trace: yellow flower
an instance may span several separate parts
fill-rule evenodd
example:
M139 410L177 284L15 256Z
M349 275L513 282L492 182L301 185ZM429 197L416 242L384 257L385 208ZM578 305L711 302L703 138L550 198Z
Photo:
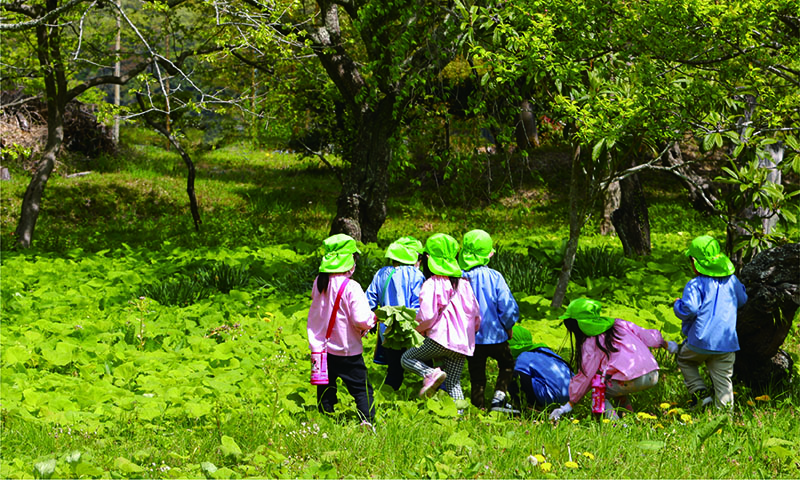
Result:
M595 460L593 459L595 458L593 454L589 452L583 452L582 455L583 455L591 460Z
M578 424L579 422L579 420L577 419L573 419L572 422L574 424Z
M655 428L659 428L662 429L666 428L660 423L658 423L654 425Z
M638 414L637 412L637 417L642 420L655 420L657 417L654 416L645 412L639 412Z
M685 423L692 423L692 419L691 415L687 414L681 414L680 419Z
M667 415L675 415L680 412L679 411L677 408L673 408L666 412Z
M660 408L666 410L670 408L672 404L668 403L665 402L660 404Z
M761 396L755 397L755 400L760 401L769 401L770 399L771 398L767 395L763 395Z
M568 468L576 469L578 468L578 464L576 462L572 461L569 461L565 463L565 466Z
M746 403L750 406L755 406L755 402L751 401L753 400L748 400Z
M543 455L539 454L535 455L534 456L534 457L537 461L538 464L541 464L546 463L545 458Z
M542 471L546 473L546 472L550 472L552 468L552 464L548 462L544 462L546 463L540 463L539 466Z
M610 419L606 418L605 418L601 420L603 421L601 422L606 423L610 423Z

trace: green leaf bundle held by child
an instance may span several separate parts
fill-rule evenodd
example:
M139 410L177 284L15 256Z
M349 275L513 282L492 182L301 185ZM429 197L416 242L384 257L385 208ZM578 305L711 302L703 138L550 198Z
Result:
M629 394L651 388L657 384L659 367L649 348L666 348L672 353L677 352L677 343L665 341L659 330L643 328L629 321L600 316L602 304L595 300L580 298L572 301L561 318L572 338L573 366L576 372L569 385L569 401L551 413L550 418L555 421L570 411L593 386L603 388L606 398L601 405L593 407L593 413L603 413L608 418L617 418L613 403L622 408L632 411Z
M366 291L367 298L371 309L375 310L381 307L404 307L415 310L419 309L419 298L420 290L425 279L418 267L423 246L420 241L410 236L404 236L390 244L384 256L391 260L392 264L381 268L376 273ZM401 364L401 357L407 348L392 348L388 345L384 345L387 323L381 323L379 327L379 335L376 348L375 363L385 363L387 367L385 383L397 391L401 387L404 379L404 370ZM393 335L400 333L405 325L400 321L392 321ZM395 314L392 320L402 320L402 315ZM408 340L412 340L409 335L404 335Z
M686 338L679 351L677 361L690 395L690 407L701 406L711 403L712 399L699 370L704 363L713 384L715 407L733 406L732 378L735 354L739 349L738 337L736 332L737 310L747 302L747 295L743 285L734 274L734 266L728 257L722 253L718 241L709 236L699 236L692 241L685 254L690 260L695 277L686 284L681 298L675 300L673 308L676 316L682 320L682 333Z
M370 426L375 416L373 389L369 381L367 370L362 354L363 350L362 337L376 325L376 318L370 307L362 287L350 279L356 267L357 256L360 252L354 239L344 234L337 234L323 241L325 251L311 293L312 300L308 316L307 329L311 352L327 352L328 384L317 384L317 402L320 411L332 413L337 402L337 378L341 378L353 398L362 421Z

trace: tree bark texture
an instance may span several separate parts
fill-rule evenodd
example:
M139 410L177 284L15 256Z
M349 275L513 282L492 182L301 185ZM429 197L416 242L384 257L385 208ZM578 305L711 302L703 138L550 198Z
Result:
M772 248L756 255L753 260L743 267L738 276L747 289L748 301L738 312L737 327L740 349L736 356L734 372L738 380L754 387L764 387L770 383L787 379L792 373L791 358L784 352L780 350L792 326L793 319L800 304L800 242Z
M619 208L612 213L612 221L618 236L622 244L625 257L646 256L651 255L651 245L648 209L643 189L638 175L634 174L624 178L620 182L621 199Z
M579 238L586 218L586 212L589 207L587 201L587 186L583 180L584 175L581 166L581 148L578 144L574 149L572 161L570 188L570 203L569 236L565 250L562 266L550 308L560 308L563 304L577 251Z
M612 214L620 207L621 199L620 181L615 181L610 183L604 197L603 218L600 224L600 231L601 235L608 235L614 232L615 228L612 219Z
M386 218L386 202L388 198L388 171L392 156L390 142L399 125L392 113L394 98L385 98L374 112L368 112L363 115L355 140L345 153L349 166L342 178L342 191L337 200L337 213L331 225L330 234L343 233L365 243L377 241L377 235Z
M33 173L32 177L23 197L19 222L15 233L17 245L27 249L31 244L46 184L55 166L56 158L64 139L64 116L67 100L67 84L60 49L60 37L58 28L40 24L36 29L38 60L44 71L48 124L48 135L46 145ZM57 8L57 1L47 0L48 11Z

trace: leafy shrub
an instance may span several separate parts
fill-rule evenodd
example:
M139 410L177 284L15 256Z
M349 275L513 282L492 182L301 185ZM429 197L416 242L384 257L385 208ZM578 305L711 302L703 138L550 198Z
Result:
M210 268L201 267L195 275L197 283L206 288L213 288L221 292L226 294L235 289L243 289L248 286L251 277L248 266L240 266L236 267L223 263L218 263Z
M267 274L266 278L261 280L262 287L272 289L281 295L287 295L308 294L311 290L319 268L319 258L312 256L300 262L291 262L278 265L273 274Z
M553 283L555 277L553 268L548 262L537 259L531 255L509 251L498 248L491 260L490 266L502 273L512 292L543 293L546 287Z
M173 277L147 285L142 290L140 296L152 299L165 306L179 306L184 307L193 304L202 299L207 298L212 291L194 278L182 276L177 277Z
M609 246L598 247L578 248L573 266L571 277L579 282L586 278L614 277L619 278L623 277L629 268L626 260L623 254Z

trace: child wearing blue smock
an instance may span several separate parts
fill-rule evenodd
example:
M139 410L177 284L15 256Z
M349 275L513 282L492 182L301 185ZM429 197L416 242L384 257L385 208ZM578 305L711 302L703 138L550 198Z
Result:
M413 237L407 236L401 238L389 245L384 256L392 261L392 265L383 267L376 273L366 292L367 297L370 307L373 311L382 306L404 306L415 310L419 310L419 295L421 287L425 279L423 274L419 268L419 256L422 252L423 246L421 242ZM405 349L401 350L390 349L380 346L386 326L381 322L377 349L382 349L383 359L387 365L386 384L397 390L401 387L404 379L404 369L400 361Z
M486 266L494 252L490 235L482 230L476 229L465 234L461 251L459 255L459 265L464 271L463 276L470 281L480 308L481 316L480 328L475 337L475 352L468 360L468 368L471 384L471 402L475 407L483 409L485 404L486 370L487 359L492 358L496 360L499 370L490 410L511 413L520 413L506 401L506 393L512 377L515 363L509 348L508 341L512 336L512 328L519 318L519 308L502 274Z
M735 352L739 350L737 331L737 310L746 303L747 297L744 286L734 274L735 268L729 258L721 252L719 242L710 236L701 236L694 239L685 253L690 259L695 276L684 288L682 297L674 301L674 314L682 320L682 332L686 339L677 356L677 363L683 375L685 384L690 394L689 407L708 404L712 401L699 369L704 363L713 384L715 407L733 406L733 393L732 380Z
M533 344L531 332L519 325L515 325L509 345L512 354L516 359L512 381L509 387L509 393L512 404L532 407L541 410L551 404L561 404L569 401L569 386L573 373L567 362L544 344Z

